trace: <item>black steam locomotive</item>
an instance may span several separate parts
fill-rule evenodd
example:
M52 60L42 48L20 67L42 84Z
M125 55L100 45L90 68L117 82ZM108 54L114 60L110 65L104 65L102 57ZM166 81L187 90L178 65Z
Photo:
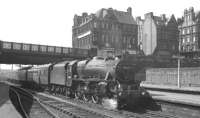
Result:
M97 57L93 57L93 59L84 60L80 61L76 60L70 61L65 61L57 63L37 66L29 68L22 69L18 72L20 80L24 81L29 87L35 88L46 89L53 93L59 93L67 96L72 97L79 99L83 99L85 101L91 101L95 103L101 103L103 99L113 99L117 101L118 107L122 105L132 105L136 103L143 98L149 97L148 93L140 87L140 83L145 80L146 75L145 72L145 68L163 64L164 63L159 61L151 57L139 56L133 55L135 56L128 56L124 56L120 58L106 57L108 58Z

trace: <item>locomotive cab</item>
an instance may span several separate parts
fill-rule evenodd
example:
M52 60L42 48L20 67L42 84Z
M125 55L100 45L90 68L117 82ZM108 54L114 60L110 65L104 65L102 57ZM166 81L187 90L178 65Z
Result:
M77 62L79 61L75 60L73 61L72 61L68 64L67 69L67 78L70 78L68 79L73 78L77 78L78 77L77 68Z

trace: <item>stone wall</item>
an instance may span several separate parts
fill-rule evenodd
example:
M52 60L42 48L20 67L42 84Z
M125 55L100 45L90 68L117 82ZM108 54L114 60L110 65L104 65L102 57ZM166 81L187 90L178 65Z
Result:
M144 83L150 84L165 85L177 85L178 77L177 68L151 68L146 70L146 81ZM181 68L180 71L180 80L181 86L189 86L200 87L200 67L195 67L191 68Z

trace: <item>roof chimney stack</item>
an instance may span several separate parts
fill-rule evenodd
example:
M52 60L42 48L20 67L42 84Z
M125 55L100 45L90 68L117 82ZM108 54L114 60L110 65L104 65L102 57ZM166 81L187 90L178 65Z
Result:
M130 7L128 7L127 11L129 15L133 16L132 15L132 8Z

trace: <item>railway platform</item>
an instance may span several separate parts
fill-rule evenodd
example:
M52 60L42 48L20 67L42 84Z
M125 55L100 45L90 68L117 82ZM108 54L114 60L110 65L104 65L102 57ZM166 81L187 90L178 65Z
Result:
M181 93L176 93L168 92L158 91L148 90L148 91L154 100L159 100L168 102L181 104L186 105L198 107L200 107L200 95L196 95Z
M189 92L194 93L200 93L200 87L190 87L182 86L179 88L178 86L172 85L161 85L151 84L141 83L140 86L146 88L146 89L159 90L172 91L181 92L185 93L183 92L191 93Z
M141 84L141 86L147 89L147 90L150 94L154 100L166 101L167 102L176 103L180 104L193 106L198 107L200 107L200 87L182 87L178 88L177 86L161 85L144 84Z
M7 84L3 83L0 82L0 118L22 118L22 117L15 108L11 101L9 97L9 86Z

